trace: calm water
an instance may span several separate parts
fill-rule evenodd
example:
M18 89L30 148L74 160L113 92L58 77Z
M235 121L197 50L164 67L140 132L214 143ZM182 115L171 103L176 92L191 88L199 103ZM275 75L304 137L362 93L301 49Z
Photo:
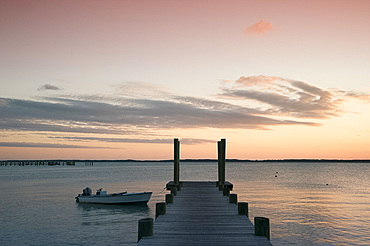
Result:
M154 163L96 163L92 166L86 166L82 163L72 166L22 166L0 167L0 245L136 245L137 235L137 221L148 216L154 217L155 203L164 200L166 182L173 178L172 162ZM234 193L238 194L239 201L249 202L250 216L252 222L254 216L270 217L271 241L274 245L370 245L370 163L237 163L227 162L226 178L234 184ZM147 206L133 206L77 205L74 198L87 185L94 190L102 187L110 192L130 191L128 192L153 191L153 196ZM191 163L181 162L181 180L217 180L217 163Z

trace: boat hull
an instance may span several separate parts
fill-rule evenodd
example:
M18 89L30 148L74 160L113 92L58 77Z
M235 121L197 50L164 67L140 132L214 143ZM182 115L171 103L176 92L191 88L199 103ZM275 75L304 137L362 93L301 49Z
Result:
M141 193L127 193L123 194L103 195L94 195L80 196L76 197L76 201L80 203L84 203L103 204L122 204L143 203L147 203L149 200L152 194L152 192L143 192Z

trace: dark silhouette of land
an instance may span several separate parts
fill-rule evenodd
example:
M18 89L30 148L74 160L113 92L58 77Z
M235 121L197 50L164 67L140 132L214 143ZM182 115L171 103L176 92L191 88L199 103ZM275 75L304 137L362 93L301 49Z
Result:
M329 162L350 163L370 163L370 159L269 159L261 160L239 159L226 159L227 162L253 162L257 163L272 162L305 162L309 163L314 162L331 163ZM83 159L77 159L73 160L69 159L68 160L64 159L53 159L49 160L1 160L0 162L18 162L27 161L31 162L40 161L46 162L50 161L59 162L144 162L173 162L173 159L155 160L144 160L126 159L118 160L120 159L114 160L105 160ZM181 159L180 162L217 162L217 159Z
M275 159L257 160L253 160L233 159L226 159L227 162L335 162L356 163L365 163L369 162L370 164L370 160L360 159L346 160L348 159ZM101 162L173 162L173 159L159 160L140 160L127 159L123 160L90 160L88 161ZM215 159L182 159L179 161L184 162L216 162L219 160ZM79 161L83 162L88 160L75 160L76 162Z

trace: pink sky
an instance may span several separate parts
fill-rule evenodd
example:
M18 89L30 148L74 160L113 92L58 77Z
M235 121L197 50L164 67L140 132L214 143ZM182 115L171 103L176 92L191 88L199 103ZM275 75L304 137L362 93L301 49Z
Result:
M182 158L215 158L217 139L228 138L228 158L253 159L298 158L320 158L361 159L370 158L368 150L370 133L369 123L370 63L370 1L117 1L82 1L10 0L0 2L0 116L0 159L51 159L56 158L75 159L167 159L172 157L172 140L177 136L182 142Z

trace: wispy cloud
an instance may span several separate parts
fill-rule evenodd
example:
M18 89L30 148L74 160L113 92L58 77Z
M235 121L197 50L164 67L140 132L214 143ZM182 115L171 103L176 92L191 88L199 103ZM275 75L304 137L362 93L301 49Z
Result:
M236 83L237 84L245 86L259 86L268 85L268 86L274 83L274 81L281 79L279 77L269 76L265 76L261 75L259 76L251 76L247 77L243 76L238 79L235 81Z
M349 91L337 90L336 93L339 94L343 95L344 97L356 99L363 101L370 102L370 94L365 92L353 91Z
M174 139L166 138L142 139L138 138L113 138L91 137L50 137L48 138L56 139L60 139L78 141L97 141L101 142L122 143L145 143L154 144L152 143L159 144L172 144ZM216 141L212 140L203 139L185 138L181 138L181 143L186 145L199 144L209 143L213 143Z
M159 129L210 128L233 128L262 129L270 125L286 125L295 124L314 125L310 122L278 120L267 116L258 115L258 110L234 105L224 102L191 97L172 96L167 98L152 99L138 98L129 98L119 99L113 104L109 102L99 102L98 98L80 96L80 99L60 98L42 98L42 101L3 98L7 103L0 107L0 112L3 118L0 122L0 129L35 131L52 131L90 133L128 134L140 131Z
M250 26L249 26L245 29L245 33L249 35L261 35L265 34L269 31L272 30L273 26L272 23L266 21L266 20L262 20L258 22Z
M61 90L60 88L54 85L50 84L45 84L41 86L38 88L39 91L52 90L56 91Z
M0 142L0 147L20 147L39 148L99 148L97 149L102 148L106 149L110 147L99 147L87 146L77 145L59 144L42 143L24 142Z
M265 106L265 113L271 116L276 115L284 115L297 118L307 118L318 119L327 118L340 115L342 112L341 105L346 97L353 96L360 98L360 95L347 92L338 93L338 91L323 89L314 85L301 81L292 80L274 76L253 76L249 77L242 77L227 86L224 87L221 95L232 99L247 100L252 100ZM364 99L366 95L361 95Z
M172 136L162 134L168 130L209 128L222 129L268 129L273 126L286 125L295 125L318 126L317 120L342 115L342 103L349 98L355 98L363 100L370 100L370 94L349 91L324 89L307 82L288 79L275 76L245 76L233 81L224 82L217 99L211 99L176 95L156 87L147 87L143 84L139 84L139 93L135 93L135 84L131 83L118 87L117 91L109 95L83 95L79 94L61 95L24 100L9 98L0 98L0 130L8 132L48 132L44 137L51 136L71 142L75 141L84 142L88 145L95 141L111 143L144 143L167 144L172 143ZM14 143L6 136L0 146L83 148L88 147L81 145L63 145L44 143ZM182 144L189 144L209 143L211 140L199 138L182 138ZM63 134L70 133L68 137ZM118 133L121 137L117 138Z

